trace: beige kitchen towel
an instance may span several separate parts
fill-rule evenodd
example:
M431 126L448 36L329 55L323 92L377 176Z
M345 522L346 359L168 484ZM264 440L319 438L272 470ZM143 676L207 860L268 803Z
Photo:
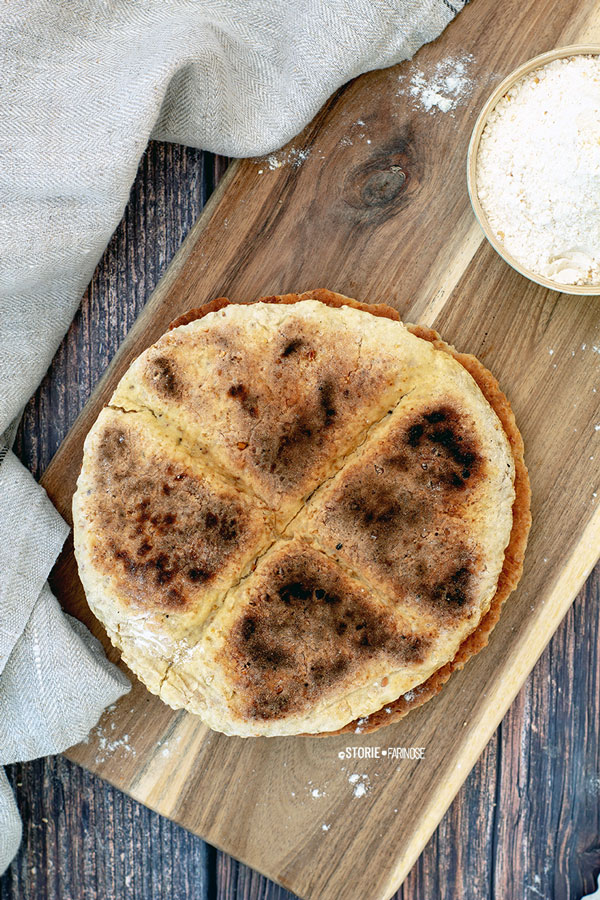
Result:
M14 431L14 422L41 380L69 324L96 265L123 212L141 155L150 137L187 144L231 156L252 156L275 150L299 132L336 88L360 73L410 58L422 44L435 38L464 5L464 0L167 0L10 0L0 4L0 435ZM43 492L11 452L5 436L0 477L0 764L59 751L81 739L107 705L128 689L124 677L106 661L94 640L62 614L45 581L68 530ZM7 781L0 770L0 872L7 866L19 841L20 821Z

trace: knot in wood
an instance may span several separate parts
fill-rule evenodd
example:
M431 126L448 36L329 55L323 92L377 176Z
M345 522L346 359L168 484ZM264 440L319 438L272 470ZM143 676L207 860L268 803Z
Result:
M365 184L362 191L362 197L363 201L366 206L383 206L394 200L402 189L406 181L406 175L400 166L392 166L387 169L374 172L368 179Z

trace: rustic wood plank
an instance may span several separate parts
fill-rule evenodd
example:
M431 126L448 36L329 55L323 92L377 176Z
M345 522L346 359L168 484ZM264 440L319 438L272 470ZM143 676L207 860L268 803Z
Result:
M397 896L398 900L420 900L424 897L460 897L466 900L520 900L538 897L571 900L591 891L600 867L600 696L597 634L600 626L600 567L581 593L507 715ZM130 900L155 896L142 873L153 866L154 846L141 838L157 815L143 815L135 802L66 760L59 758L11 767L11 776L25 820L29 823L18 860L0 882L2 900L73 900L114 897ZM178 900L206 896L200 892L202 841L162 819L169 836L160 861L163 895ZM207 897L287 900L294 896L219 852L213 891ZM86 853L92 860L100 855L114 872L114 891L111 895L94 876L84 895L72 889L83 858L81 829L87 815L96 821L96 829L87 829ZM500 740L502 790L496 807L496 740ZM180 887L168 879L181 877Z
M467 204L463 173L457 168L470 132L470 118L457 108L455 136L422 109L394 115L399 83L411 74L405 68L367 75L338 92L294 146L277 159L287 165L245 162L232 167L169 273L130 332L109 374L43 479L49 491L66 515L80 458L81 440L120 370L181 311L224 291L237 299L314 284L316 264L323 283L360 297L391 302L406 316L431 320L462 347L482 353L507 388L523 427L533 469L535 523L524 581L502 618L489 649L453 679L438 699L389 731L395 744L427 747L427 763L406 763L387 773L372 764L363 766L372 783L368 803L352 808L348 802L348 771L335 760L340 740L330 739L328 754L311 740L242 742L211 734L192 717L170 711L136 684L129 702L115 712L117 731L131 735L134 750L108 762L94 745L74 749L70 754L158 810L196 830L305 896L336 897L341 885L354 878L357 893L369 888L374 898L389 896L410 868L566 610L596 556L600 523L588 459L594 448L596 361L568 351L599 330L597 306L587 299L577 307L523 281L484 246L477 246L464 227ZM534 24L556 40L570 22L563 8L550 20L540 3L511 5L510 20L502 21L504 48L493 43L480 67L474 95L506 71L489 68L520 61L513 56L543 49ZM498 23L496 5L482 0L467 12L471 26L459 46L462 54L472 41L480 49ZM54 573L54 584L66 606L85 618L86 609L68 549ZM441 296L422 286L439 259L462 259L464 271L455 266ZM440 54L457 51L452 27L437 45L425 49L419 66L434 65ZM311 806L309 786L315 772L327 787L328 802ZM572 462L570 473L563 471L553 449L559 439ZM368 139L369 114L389 129ZM197 797L222 780L223 792L213 791L199 809ZM175 773L160 748L174 748L178 762ZM356 127L365 128L362 150L356 148ZM598 15L593 4L581 2L576 10ZM517 378L520 359L527 359L526 377ZM385 801L390 792L398 793L397 808ZM275 828L278 845L263 839ZM303 157L306 161L297 169L289 160ZM570 400L576 383L579 409ZM557 498L570 497L564 509Z
M0 883L1 898L65 900L83 900L87 898L117 898L127 900L138 898L167 897L177 900L208 900L210 883L207 845L190 833L179 828L62 757L11 767L10 774L25 825L22 850Z
M510 1L499 10L494 0L479 0L453 23L439 40L422 48L415 61L382 71L369 73L341 88L291 146L274 155L275 165L264 159L234 162L163 280L128 333L97 391L95 405L85 409L78 425L80 439L90 429L99 403L107 400L111 387L136 354L163 333L173 315L223 294L236 301L323 285L345 294L395 306L408 318L433 323L482 241L470 209L465 180L466 149L476 113L495 84L520 61L555 44L575 39L574 21L589 35L600 34L600 11L594 0L562 5L549 16L544 3ZM415 71L431 75L440 59L462 58L470 54L474 58L469 70L473 85L467 101L457 106L450 118L415 107L405 92ZM70 500L53 480L75 479L80 461L71 441L71 452L45 474L45 483L65 517L70 519Z
M127 900L157 896L179 900L208 897L216 874L214 851L195 836L149 810L62 757L15 765L8 768L25 824L24 840L16 861L0 881L0 897L12 900L47 898L54 900L118 897ZM43 384L28 404L17 437L15 450L39 478L171 259L197 217L228 162L192 149L153 143L144 155L125 215L107 249L66 338L59 349Z
M600 571L597 567L584 595L578 598L537 669L535 675L503 723L504 746L500 761L497 797L497 842L505 851L497 854L493 886L497 896L503 896L515 880L533 897L577 898L593 891L600 868L600 733L593 721L600 708L600 673L596 635L600 622ZM537 822L535 839L530 831L532 822Z
M467 897L495 896L505 898L531 896L542 890L527 865L537 852L540 865L534 872L544 871L543 896L551 896L545 885L550 883L547 867L553 856L552 837L544 844L534 816L539 810L533 803L526 811L520 808L520 796L514 797L515 773L523 775L520 756L515 753L530 732L528 717L532 703L516 703L503 725L501 736L507 733L508 724L514 717L515 731L508 746L516 760L503 776L501 767L514 757L503 748L500 755L501 783L506 794L502 805L504 838L511 850L517 845L512 842L516 822L520 827L520 865L515 874L509 868L509 858L505 856L499 834L492 840L498 825L489 796L496 793L489 783L496 768L495 744L489 746L483 759L465 786L462 803L457 801L432 842L404 886L401 896L462 896ZM532 746L529 779L534 784L537 772L547 773L543 767L550 767L553 791L539 798L551 830L559 826L559 857L569 880L555 878L557 889L555 896L578 896L577 866L572 859L579 846L583 847L580 877L586 891L591 889L592 881L589 869L597 865L597 802L594 808L594 779L599 771L597 743L589 736L598 734L598 680L573 684L573 702L588 712L575 726L579 740L574 746L586 748L581 767L562 765L560 754L548 762L543 753L544 744ZM228 862L219 853L220 897L234 891L243 896L292 896L279 888L265 886L265 881L236 863ZM557 638L568 628L570 635L565 653L553 662L557 685L571 682L571 673L575 670L574 623L569 624L570 612ZM578 631L580 658L592 660L597 670L596 630ZM444 303L435 295L426 301L422 309L422 318L433 317L432 310L443 310ZM540 704L534 711L538 718L538 732L547 718L546 696L542 686ZM557 722L555 740L563 736L564 724L573 707L565 705ZM570 807L566 817L563 795L569 797L592 797L591 802ZM124 236L118 254L132 253L136 238ZM447 283L452 291L459 283L463 268L457 265ZM575 814L583 806L586 811L585 828L577 828ZM102 311L100 307L103 287L98 293L99 314L94 327L102 334ZM471 237L466 242L471 258L477 250L478 242ZM108 340L120 326L115 317L107 331ZM575 842L582 831L587 836L582 845ZM589 629L593 621L591 615L582 619ZM67 411L68 399L61 408L61 415ZM119 896L126 896L121 882ZM151 846L140 853L152 853ZM572 744L565 745L575 755ZM522 785L527 783L526 773L522 779ZM548 656L547 652L542 659L541 667ZM596 713L595 719L589 712L590 708ZM26 896L23 891L13 896Z

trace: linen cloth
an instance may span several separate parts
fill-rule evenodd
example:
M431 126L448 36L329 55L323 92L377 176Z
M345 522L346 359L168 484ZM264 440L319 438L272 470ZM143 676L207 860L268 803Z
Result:
M127 679L106 660L99 645L81 625L62 613L45 580L68 531L44 492L8 448L15 421L42 378L70 322L95 267L124 210L140 158L150 137L179 142L230 156L253 156L273 151L298 133L337 87L366 70L385 67L412 56L422 44L435 38L464 5L462 0L190 0L8 0L0 5L0 435L5 435L0 468L0 765L58 752L82 739L105 708L128 689ZM0 874L8 864L20 841L20 817L6 778L0 768Z

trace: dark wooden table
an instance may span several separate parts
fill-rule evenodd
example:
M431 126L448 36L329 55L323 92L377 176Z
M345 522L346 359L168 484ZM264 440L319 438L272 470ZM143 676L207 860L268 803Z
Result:
M597 567L397 896L405 900L577 900L594 889L600 865L600 571ZM18 857L0 881L1 900L147 900L292 898L291 894L58 756L7 768L24 821L24 838ZM225 169L228 161L193 149L153 143L144 155L125 215L99 265L77 315L41 387L27 407L16 441L16 452L39 478Z

